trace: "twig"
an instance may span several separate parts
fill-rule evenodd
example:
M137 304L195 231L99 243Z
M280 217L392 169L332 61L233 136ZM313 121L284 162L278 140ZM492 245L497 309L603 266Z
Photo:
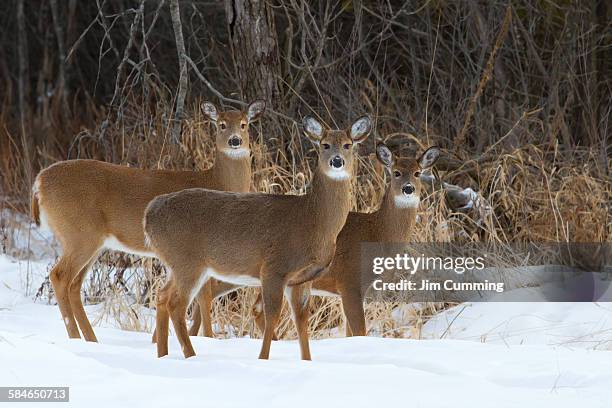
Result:
M466 308L468 306L464 305L461 310L457 313L448 325L440 337L440 339L443 339L448 332L450 328L454 322L462 313Z
M114 92L113 96L109 105L113 106L118 96L120 89L120 84L123 77L124 69L125 65L129 58L131 48L132 48L137 31L139 22L143 15L144 7L145 0L141 0L140 5L137 11L130 27L130 36L127 44L124 50L123 58L118 66Z
M368 65L371 71L375 76L377 81L383 89L393 104L395 109L398 114L401 114L402 110L396 99L395 94L391 89L387 80L383 76L370 56L367 48L362 48L361 55ZM363 11L363 5L361 0L355 1L356 17L358 40L359 44L364 42L363 25L362 19ZM383 31L387 31L390 28L391 24L389 22ZM404 8L402 7L400 11Z
M436 27L436 34L434 42L434 46L429 77L428 81L426 101L425 108L425 130L427 143L429 143L430 138L429 137L429 125L428 121L429 115L429 103L431 86L434 69L435 59L437 50L439 29L440 27L440 20L441 16L439 14L438 21Z

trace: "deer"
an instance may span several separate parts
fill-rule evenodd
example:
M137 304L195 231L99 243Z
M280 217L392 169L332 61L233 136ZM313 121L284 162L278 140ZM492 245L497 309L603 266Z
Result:
M221 192L204 189L189 189L160 196L151 201L146 209L143 224L149 247L171 272L168 281L158 293L156 322L157 332L157 356L162 357L168 355L168 328L170 318L185 358L193 357L195 353L188 334L185 317L188 306L210 278L237 285L261 287L264 319L264 333L259 359L269 359L271 340L281 312L283 297L287 296L299 335L300 355L303 360L311 360L308 338L308 311L309 283L330 266L335 252L337 236L341 231L351 207L351 190L358 145L367 139L372 127L371 118L362 116L346 129L334 130L325 127L313 117L307 115L303 120L304 133L317 147L318 163L306 192L302 195L280 195L261 193L243 193Z
M362 276L360 262L360 243L365 242L383 242L406 243L411 238L422 191L421 173L432 167L440 156L440 150L436 147L430 147L418 158L395 158L387 146L381 143L377 145L376 154L378 160L390 177L382 203L377 211L369 213L350 212L344 226L337 239L336 253L328 272L322 275L312 282L311 294L322 296L340 296L347 321L346 330L347 336L366 336L366 326L363 302L367 291L376 277L373 273ZM201 293L198 298L199 312L194 314L194 321L189 333L197 336L200 321L204 321L204 329L210 320L210 306L213 299L235 290L237 286L221 282L212 282L209 293ZM261 294L259 295L252 310L257 325L263 333L264 325Z
M250 123L258 119L265 109L265 100L255 100L242 111L233 110L219 111L213 103L204 102L201 106L205 118L215 125L215 164L206 171L146 170L92 160L70 160L58 162L42 170L36 177L31 198L31 215L37 225L47 225L61 245L61 256L50 272L50 279L69 338L80 338L80 329L86 341L98 342L83 306L80 290L86 274L103 249L117 250L131 254L152 257L153 253L146 247L142 221L147 204L158 195L195 187L244 192L251 190L251 160L248 128Z

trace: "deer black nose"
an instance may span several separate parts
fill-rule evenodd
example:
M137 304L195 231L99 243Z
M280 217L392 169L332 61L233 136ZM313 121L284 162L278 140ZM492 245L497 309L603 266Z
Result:
M242 143L242 138L238 136L232 136L228 141L229 146L233 148L235 148L239 147Z
M341 157L337 155L330 160L330 165L333 167L338 169L344 166L344 161Z
M407 184L403 186L402 191L405 195L411 195L415 190L414 186L411 184Z

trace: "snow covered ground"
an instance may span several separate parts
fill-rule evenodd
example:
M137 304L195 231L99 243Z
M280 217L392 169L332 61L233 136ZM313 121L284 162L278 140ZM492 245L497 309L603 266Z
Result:
M119 406L195 406L236 407L264 405L268 407L389 406L432 407L575 407L581 405L592 407L610 407L612 397L612 304L493 303L465 304L441 313L426 324L422 332L427 340L369 338L345 338L311 341L314 362L300 362L297 341L273 342L270 361L257 360L261 340L244 338L224 340L192 338L198 356L184 360L176 339L170 338L170 355L158 360L149 333L130 332L111 327L96 327L99 344L67 339L58 308L33 299L33 293L47 273L49 261L19 262L0 255L0 386L70 386L70 406L104 407ZM88 313L94 319L100 308L88 306Z
M494 302L492 303L466 303L440 313L426 323L423 332L424 337L475 341L512 346L519 345L547 345L568 348L582 348L612 352L612 303L506 303Z

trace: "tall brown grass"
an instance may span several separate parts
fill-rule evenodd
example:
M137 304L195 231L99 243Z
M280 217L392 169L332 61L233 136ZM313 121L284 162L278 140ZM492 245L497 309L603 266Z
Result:
M429 189L423 199L414 233L414 239L424 242L442 242L462 240L506 243L551 241L610 242L612 229L611 199L612 185L607 175L612 164L608 158L607 169L600 168L593 150L576 148L571 152L560 151L557 146L527 144L510 151L494 146L485 155L461 162L453 169L437 172L442 180L477 191L489 210L476 208L466 211L453 211L442 189ZM61 136L50 133L35 155L36 161L28 162L16 136L0 123L1 135L0 171L2 192L1 213L26 214L32 177L38 169L66 157L95 158L143 168L177 168L198 170L210 167L214 160L214 150L209 127L194 103L184 124L182 140L176 145L169 140L168 116L160 115L144 120L137 115L117 127L109 126L104 140L99 140L92 129L82 129L67 151L57 141ZM155 294L166 274L158 262L115 253L105 253L94 266L84 286L84 294L87 304L104 304L97 321L111 320L124 329L149 331L152 327L150 309L155 303ZM287 194L302 194L310 178L315 156L310 145L302 143L297 127L287 127L290 152L257 142L261 129L253 129L253 155L254 185L257 191ZM429 317L447 306L430 302L408 310L395 303L373 302L365 308L370 332L380 336L420 337L420 328ZM257 292L252 289L243 289L214 302L213 321L218 334L224 336L258 335L249 313ZM371 211L378 206L384 190L384 178L367 147L363 152L355 185L354 210ZM315 298L310 330L314 338L333 336L343 332L344 323L340 300L331 298ZM380 140L386 140L404 153L426 146L411 134L385 134L381 132L374 136ZM281 338L294 338L296 334L286 309L277 332ZM0 226L6 236L16 225L4 215ZM39 292L52 302L53 294L47 282ZM15 254L17 249L8 247L5 239L4 252ZM460 156L471 157L468 151L462 151ZM136 111L138 104L129 105Z

